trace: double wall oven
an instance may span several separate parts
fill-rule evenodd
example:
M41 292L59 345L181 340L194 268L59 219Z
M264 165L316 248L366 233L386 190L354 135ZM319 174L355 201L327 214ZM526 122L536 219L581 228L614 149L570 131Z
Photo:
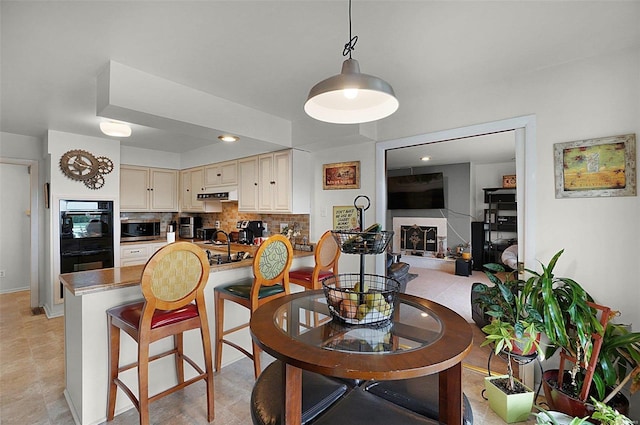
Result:
M109 268L114 266L114 236L113 201L60 200L60 273L67 273L94 269ZM60 297L63 297L63 289L61 284Z

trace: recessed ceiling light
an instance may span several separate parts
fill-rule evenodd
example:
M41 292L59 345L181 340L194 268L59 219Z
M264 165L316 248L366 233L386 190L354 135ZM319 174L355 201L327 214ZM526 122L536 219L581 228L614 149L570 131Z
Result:
M227 142L234 142L240 139L239 138L239 137L231 135L221 135L217 137L222 141Z
M428 161L432 158L429 156L424 156L420 158L422 161Z
M114 137L129 137L131 134L131 127L125 123L112 121L104 121L100 123L100 128L102 132L106 135Z

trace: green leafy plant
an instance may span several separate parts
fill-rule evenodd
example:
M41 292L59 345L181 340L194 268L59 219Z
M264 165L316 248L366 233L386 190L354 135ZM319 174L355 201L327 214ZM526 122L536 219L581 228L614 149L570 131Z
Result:
M603 425L633 425L635 421L633 421L610 406L603 402L598 401L593 398L592 399L595 409L594 413L592 414L592 418L599 421Z
M542 318L538 312L529 302L529 295L523 291L525 282L516 278L513 272L506 273L503 266L494 263L483 266L487 269L486 274L493 286L483 284L477 285L473 290L479 294L475 301L492 319L491 323L481 328L487 336L481 346L493 344L495 353L505 352L509 358L507 362L509 386L510 391L515 391L515 382L513 376L512 357L516 346L518 347L517 354L529 353L534 347L537 351L540 331L543 330ZM499 278L498 274L505 276L504 281Z
M545 333L549 340L550 346L544 356L548 359L558 348L565 348L569 354L577 358L583 357L586 363L589 359L591 351L591 339L593 334L602 334L604 330L598 319L594 309L586 303L594 300L574 279L563 277L556 277L553 272L557 262L564 251L563 249L555 254L546 266L541 263L542 273L527 269L525 270L532 275L526 282L522 290L528 298L530 306L540 314Z
M631 381L630 393L635 393L640 387L640 332L630 332L625 325L613 323L609 320L605 330L600 351L593 376L593 381L596 390L597 400L607 404L627 383Z

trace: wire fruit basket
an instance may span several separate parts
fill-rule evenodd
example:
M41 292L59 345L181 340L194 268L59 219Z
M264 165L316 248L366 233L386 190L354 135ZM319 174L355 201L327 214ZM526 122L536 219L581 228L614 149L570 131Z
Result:
M395 279L371 274L357 274L342 274L325 278L322 282L323 289L327 300L329 311L333 317L347 324L367 325L372 324L383 324L390 319L393 313L398 291L400 285Z
M337 230L332 233L342 252L350 254L379 254L385 251L393 235L393 231L375 231L369 232L347 231Z

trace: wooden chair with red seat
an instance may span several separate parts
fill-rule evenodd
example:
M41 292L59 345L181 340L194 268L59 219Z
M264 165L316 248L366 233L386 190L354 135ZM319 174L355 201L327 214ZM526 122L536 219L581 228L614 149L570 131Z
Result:
M205 252L195 245L187 242L176 242L163 247L150 258L143 270L141 285L144 301L111 308L107 312L110 333L109 344L109 385L107 415L108 422L114 419L117 388L122 389L138 410L141 425L149 425L149 403L170 394L200 380L206 381L207 405L207 419L210 423L214 418L214 388L211 345L208 320L205 307L204 289L209 277L209 264ZM174 354L178 381L176 385L153 396L149 397L149 362ZM183 352L183 332L199 328L202 340L205 367L204 371ZM123 366L119 366L121 330L131 336L138 344L138 353L137 362ZM138 398L133 392L119 377L119 373L138 366ZM149 350L151 343L172 335L174 342L172 349L150 357ZM196 370L197 375L185 382L184 367L184 360Z
M316 247L314 255L315 263L314 267L307 266L294 269L289 272L289 282L302 286L307 290L321 289L321 281L326 278L334 275L338 275L338 262L340 255L340 249L331 231L326 231L320 239Z
M249 322L226 330L224 330L224 301L228 300L248 308L252 314L260 306L269 301L283 296L290 293L289 272L293 257L293 250L290 241L282 235L274 235L265 240L256 252L253 264L253 278L214 287L214 295L216 334L215 365L217 371L221 370L223 343L235 348L253 360L255 377L259 376L261 371L260 360L260 348L252 341L252 353L239 345L224 338L226 335L248 327Z

